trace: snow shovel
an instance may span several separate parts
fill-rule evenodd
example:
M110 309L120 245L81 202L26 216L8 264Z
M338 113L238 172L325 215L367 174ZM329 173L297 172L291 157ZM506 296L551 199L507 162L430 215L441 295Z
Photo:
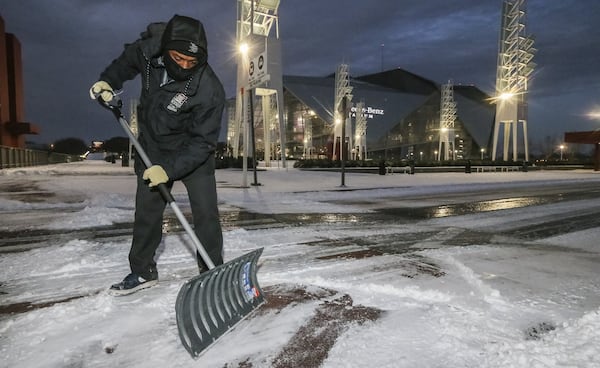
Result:
M264 248L260 248L216 267L177 205L173 197L165 184L159 184L158 189L173 211L191 239L209 270L187 281L181 288L178 294L175 307L177 324L181 341L184 346L194 359L243 319L265 302L264 298L256 277L257 262ZM98 100L102 106L112 111L133 144L146 167L151 167L152 163L135 137L120 110L123 102L115 96L115 104L107 103L97 96Z

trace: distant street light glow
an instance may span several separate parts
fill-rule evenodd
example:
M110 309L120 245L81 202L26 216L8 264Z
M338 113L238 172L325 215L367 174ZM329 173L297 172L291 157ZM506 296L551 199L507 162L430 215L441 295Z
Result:
M600 108L597 108L587 113L585 116L590 119L595 120L600 120Z
M560 150L560 161L564 160L563 159L563 151L565 147L564 145L561 145L559 146Z
M487 100L491 102L489 103L495 104L500 103L507 102L511 100L516 97L516 96L525 94L527 92L514 93L516 92L503 92L488 99Z

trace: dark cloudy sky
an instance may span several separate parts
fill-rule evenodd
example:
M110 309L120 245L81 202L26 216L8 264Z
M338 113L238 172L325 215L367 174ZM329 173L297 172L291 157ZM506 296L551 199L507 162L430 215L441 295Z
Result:
M229 97L235 94L235 29L237 0L98 0L0 0L0 15L4 18L6 31L15 34L21 42L24 68L26 119L41 127L41 135L27 138L42 143L50 143L60 138L77 137L89 141L123 135L111 114L89 99L88 90L105 66L122 51L123 44L135 40L149 22L168 20L175 13L197 17L205 24L209 43L209 61L223 82ZM349 64L351 75L368 74L399 67L439 83L452 79L455 84L474 84L490 95L494 92L502 0L376 0L366 1L344 0L281 0L279 11L284 71L285 75L325 76L333 72L341 62ZM591 130L600 127L600 120L591 118L585 114L600 110L600 0L527 0L527 29L535 38L537 68L530 85L529 138L541 141L549 137L560 140L564 131ZM125 98L137 96L140 82L126 84Z

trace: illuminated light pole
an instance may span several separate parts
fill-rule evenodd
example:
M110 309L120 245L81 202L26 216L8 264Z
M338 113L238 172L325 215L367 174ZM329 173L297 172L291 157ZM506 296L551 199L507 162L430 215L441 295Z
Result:
M352 138L353 138L351 121L345 108L342 104L345 98L346 107L350 106L353 97L352 92L353 88L350 84L349 66L346 64L340 64L336 70L335 79L334 112L334 134L333 159L337 161L343 159L343 152L347 149L348 145L353 146Z
M275 132L278 124L278 146L282 148L279 157L283 167L286 167L285 157L286 139L286 131L283 107L283 87L281 55L281 42L279 36L279 25L278 8L281 0L237 0L237 12L236 35L237 44L245 49L247 44L247 54L239 53L239 57L237 69L237 92L234 125L237 125L232 131L232 145L237 152L242 131L241 127L248 122L242 122L242 112L249 103L249 99L253 96L262 99L262 119L264 136L263 140L265 154L264 161L266 166L270 166L271 154L271 135ZM246 113L246 119L253 115ZM257 69L250 66L258 66L258 71ZM247 93L240 93L243 89Z
M503 160L508 161L509 146L512 139L512 147L513 161L517 161L517 125L521 122L523 129L523 141L525 152L525 161L529 160L527 129L527 101L528 81L535 67L532 60L536 50L533 46L533 39L525 33L525 0L504 0L503 7L497 69L495 98L491 99L496 105L496 112L494 125L493 144L491 159L495 161L499 138L500 125L503 125Z
M563 151L565 147L564 145L561 145L559 146L560 150L560 161L564 160L563 159Z
M482 162L484 158L484 155L485 149L483 148L480 149L481 157Z
M249 117L248 119L249 112L247 108L248 96L244 92L245 84L242 84L239 89L239 95L236 96L236 103L238 107L236 110L236 122L239 116L239 124L235 124L236 128L235 134L237 135L235 139L239 141L239 134L242 133L243 139L243 151L242 155L243 159L242 172L243 172L242 179L242 187L247 188L247 174L248 168L247 161L249 154L249 145L250 141L249 126ZM245 42L243 42L238 45L238 49L240 60L238 65L242 65L242 68L248 68L249 61L248 59L249 45ZM236 151L238 151L238 147L236 147Z
M307 110L309 111L302 112L303 126L304 132L303 136L304 150L304 156L308 155L308 158L312 158L313 144L313 131L312 127L313 121L312 121L315 116L315 112L311 110Z
M440 155L437 157L438 161L442 159L442 153L444 151L443 160L450 160L449 153L454 152L455 148L454 131L454 126L456 119L457 110L453 95L453 86L451 80L447 84L442 85L440 106L439 146L438 149ZM455 159L454 154L451 159Z

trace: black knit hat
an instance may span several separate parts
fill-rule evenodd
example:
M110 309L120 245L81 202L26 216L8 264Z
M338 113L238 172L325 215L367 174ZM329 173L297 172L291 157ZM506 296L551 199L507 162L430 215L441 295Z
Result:
M203 51L197 44L192 41L176 40L171 40L166 43L164 49L167 50L174 50L181 53L189 56L198 57L199 54L203 53Z
M206 63L207 53L207 44L205 32L202 23L196 19L184 16L176 15L167 23L162 39L162 50L174 50L186 55L197 57L200 64Z

